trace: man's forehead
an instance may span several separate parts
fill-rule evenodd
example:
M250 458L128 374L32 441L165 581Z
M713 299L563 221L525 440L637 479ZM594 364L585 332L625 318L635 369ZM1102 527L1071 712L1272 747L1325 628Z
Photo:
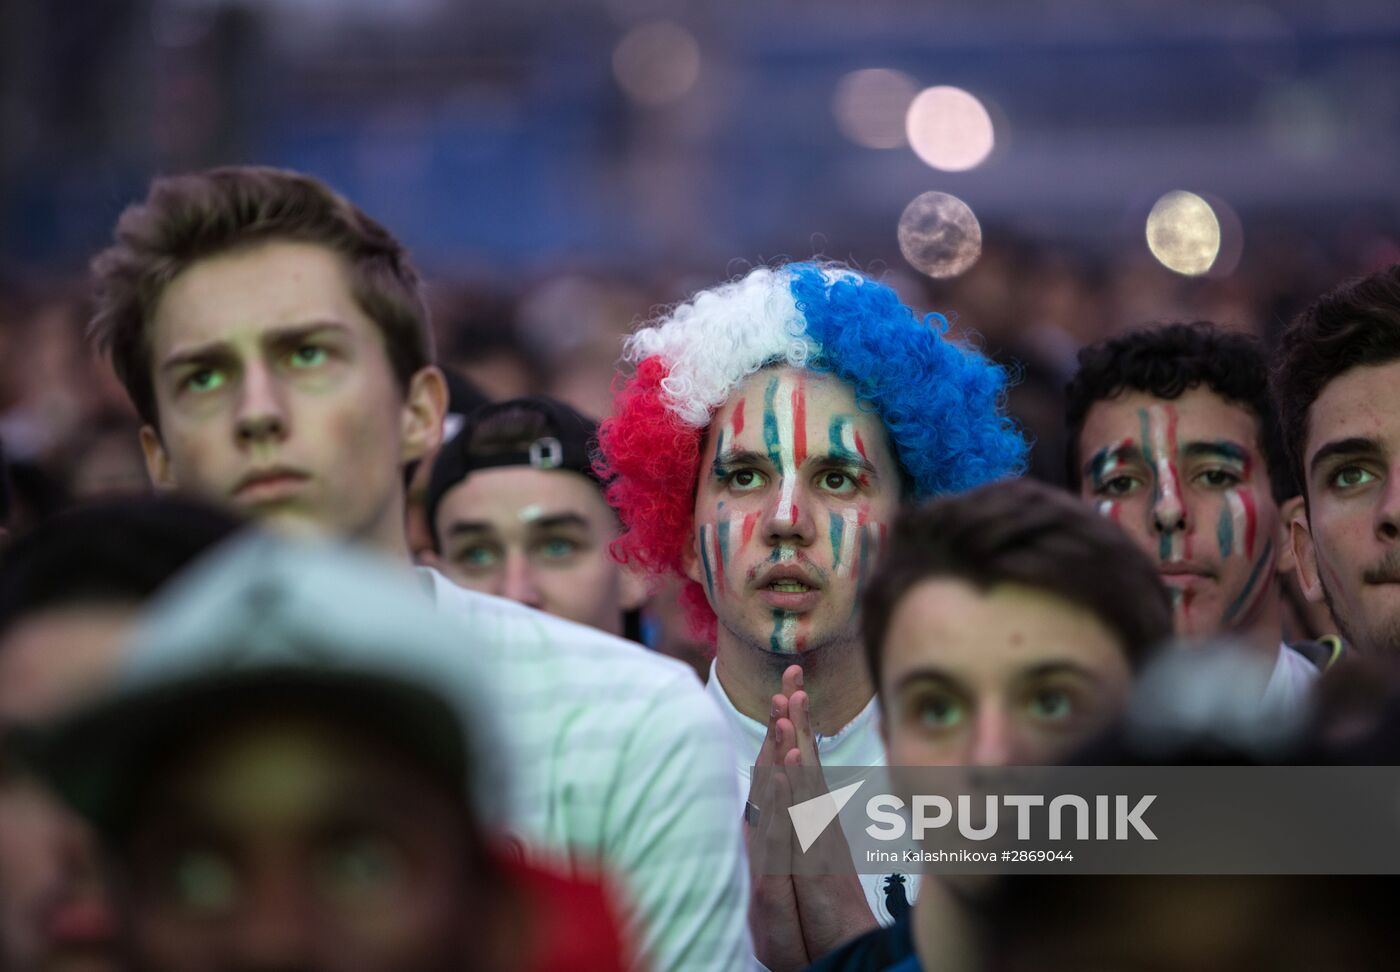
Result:
M1098 449L1123 445L1135 446L1158 431L1156 426L1166 423L1180 448L1199 443L1226 442L1254 453L1258 451L1261 436L1259 420L1248 406L1227 399L1208 388L1198 387L1187 391L1175 399L1162 398L1142 391L1123 392L1113 398L1097 400L1090 408L1081 431L1081 447L1089 454Z
M1309 457L1325 444L1344 439L1369 439L1392 453L1400 452L1400 360L1380 365L1355 367L1335 377L1324 386L1308 410L1304 453Z
M584 475L567 469L541 470L526 466L511 465L475 469L445 494L440 505L439 522L451 527L451 521L468 521L502 527L523 527L569 515L578 516L590 522L610 523L613 515L598 486Z

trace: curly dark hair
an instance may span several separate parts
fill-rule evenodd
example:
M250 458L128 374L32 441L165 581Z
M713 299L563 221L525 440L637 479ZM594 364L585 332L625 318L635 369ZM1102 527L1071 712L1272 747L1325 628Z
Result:
M916 585L928 579L949 578L964 580L980 590L1010 582L1050 593L1093 612L1120 640L1131 667L1136 671L1152 650L1172 634L1170 599L1150 558L1117 526L1065 491L1027 478L991 483L965 493L941 497L902 511L890 532L890 544L867 587L863 603L864 642L872 675L878 686L885 638L897 604Z
M1384 364L1400 358L1400 264L1395 264L1368 276L1351 279L1319 297L1296 317L1282 334L1274 363L1272 390L1278 406L1284 443L1292 471L1307 498L1304 458L1310 409L1326 384L1353 367Z
M1086 416L1094 403L1128 392L1143 392L1163 399L1174 400L1190 389L1203 386L1227 400L1245 407L1257 420L1259 444L1267 464L1273 498L1280 502L1297 494L1299 487L1286 455L1269 386L1268 357L1261 342L1253 336L1224 329L1208 321L1152 325L1081 349L1078 370L1066 388L1067 484L1077 492L1084 475L1078 442Z

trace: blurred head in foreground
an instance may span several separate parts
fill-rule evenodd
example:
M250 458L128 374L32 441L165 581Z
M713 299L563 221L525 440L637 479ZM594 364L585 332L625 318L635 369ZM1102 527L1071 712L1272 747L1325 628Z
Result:
M19 538L0 558L0 748L9 734L49 717L111 682L119 666L120 649L148 598L188 564L241 527L240 521L222 512L183 501L150 497L108 501L53 517ZM115 924L90 829L38 781L11 760L4 760L0 780L0 968L73 972L112 969L116 960Z
M247 538L189 573L136 632L117 686L18 741L18 750L95 826L112 864L127 959L145 972L265 969L450 970L515 968L506 961L524 956L529 909L521 906L518 876L494 848L493 829L501 819L501 778L487 686L455 628L438 620L409 578L343 549L291 547L267 535Z
M867 655L882 704L890 765L1021 765L1054 762L1121 714L1136 669L1172 629L1167 598L1150 562L1121 531L1060 491L1027 479L992 484L906 510L894 523L889 548L865 595L864 620Z

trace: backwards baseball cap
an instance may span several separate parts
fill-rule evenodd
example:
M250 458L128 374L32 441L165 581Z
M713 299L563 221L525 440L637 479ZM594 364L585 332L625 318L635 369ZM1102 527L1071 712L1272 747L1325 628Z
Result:
M181 577L155 602L132 639L112 685L50 724L14 732L14 751L104 834L122 833L157 754L187 734L192 720L235 717L271 700L353 719L361 729L394 742L456 785L479 821L498 824L504 819L506 790L489 680L473 650L469 633L441 615L410 573L340 545L294 542L257 532L220 548Z
M435 460L426 497L426 515L436 541L436 512L444 495L474 471L507 466L526 466L541 470L564 470L581 474L602 485L592 466L592 456L597 436L597 423L560 400L545 396L528 396L481 406L468 416L460 431L442 446ZM482 435L483 427L500 423L501 434ZM517 427L523 432L517 435L513 430Z

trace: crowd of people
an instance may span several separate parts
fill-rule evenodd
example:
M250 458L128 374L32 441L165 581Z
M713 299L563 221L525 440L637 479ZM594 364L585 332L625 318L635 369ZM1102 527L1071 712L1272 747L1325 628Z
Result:
M392 232L314 177L241 166L157 179L92 262L92 291L52 323L63 334L80 318L101 360L59 355L84 374L89 403L128 404L135 419L96 429L63 491L30 462L0 483L0 752L0 969L123 972L194 970L846 970L1374 967L1389 954L1383 892L1356 878L998 876L988 881L905 868L862 874L836 827L818 840L850 868L807 874L793 863L808 851L789 811L826 793L810 771L826 766L1002 767L1145 758L1123 732L1145 672L1168 661L1184 720L1154 763L1389 762L1400 725L1400 489L1400 263L1330 287L1298 313L1274 344L1209 321L1146 323L1080 348L1056 420L1064 475L1030 477L1039 442L1012 410L1028 371L998 361L941 314L918 315L892 286L829 260L760 266L643 319L615 348L611 400L588 416L573 396L501 394L438 362L423 281ZM1224 712L1197 701L1200 680L1227 670ZM12 421L31 456L55 412ZM1281 746L1251 750L1241 716Z

